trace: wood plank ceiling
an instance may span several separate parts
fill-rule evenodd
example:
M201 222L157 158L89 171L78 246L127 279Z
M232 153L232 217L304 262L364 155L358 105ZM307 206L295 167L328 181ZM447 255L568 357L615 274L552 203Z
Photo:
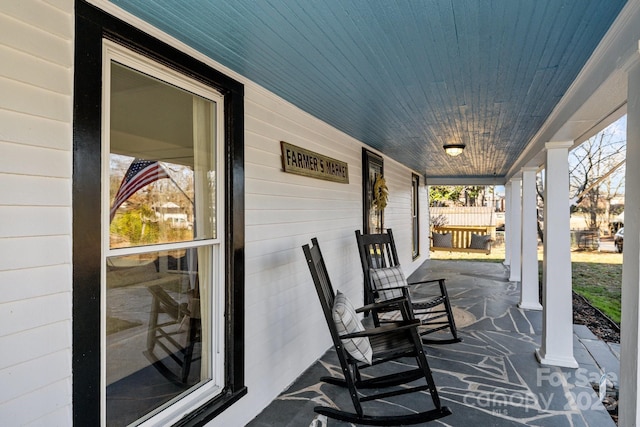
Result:
M182 2L170 0L112 0L112 2L326 122L428 177L503 177L528 144L575 78L624 5L626 0L275 0L193 0ZM456 158L447 157L442 150L443 143L466 143L465 153Z

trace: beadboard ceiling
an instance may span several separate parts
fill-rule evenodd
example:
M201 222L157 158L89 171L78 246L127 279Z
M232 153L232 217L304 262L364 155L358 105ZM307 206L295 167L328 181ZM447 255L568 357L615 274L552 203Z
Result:
M278 95L316 117L428 177L503 177L521 154L572 83L626 2L623 0L275 0L111 0L115 4ZM444 154L443 143L466 143L464 154L453 159Z

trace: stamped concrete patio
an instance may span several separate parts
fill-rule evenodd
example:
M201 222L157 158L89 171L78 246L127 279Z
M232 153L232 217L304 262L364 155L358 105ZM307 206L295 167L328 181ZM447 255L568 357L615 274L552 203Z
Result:
M520 310L517 306L519 298L519 283L509 282L507 269L500 263L431 260L424 263L409 279L416 281L424 278L445 277L463 343L427 347L428 359L443 402L454 414L428 424L448 426L585 426L598 427L615 426L590 383L598 383L605 372L615 384L620 376L616 348L598 340L584 327L574 326L574 355L581 367L577 369L540 366L533 353L540 345L542 312ZM340 370L335 352L331 349L250 423L251 427L276 426L306 427L310 425L345 426L353 425L330 419L324 424L318 423L313 407L318 405L334 405L352 411L352 405L346 390L317 381L323 375L339 376ZM385 402L371 402L367 408L370 413L395 413L402 410L421 411L429 408L430 400L426 395L415 394L402 396Z

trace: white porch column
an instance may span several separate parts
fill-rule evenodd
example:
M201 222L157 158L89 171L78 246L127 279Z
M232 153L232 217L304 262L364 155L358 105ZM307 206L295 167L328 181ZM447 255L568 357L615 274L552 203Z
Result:
M640 280L640 187L636 184L640 182L640 56L636 53L634 62L629 65L628 70L627 138L626 161L625 226L622 281L621 358L620 399L619 404L619 426L640 426L640 397L638 393L640 386L640 328L639 312L640 298L639 284Z
M542 306L539 301L538 270L537 248L538 244L537 227L537 203L536 178L537 168L522 168L522 252L521 290L520 301L518 305L521 309L542 310Z
M550 142L546 144L546 164L544 194L544 249L543 272L543 327L541 348L536 351L536 356L541 364L575 368L579 367L573 355L572 281L570 247L569 177L568 150L574 143L570 142Z
M510 206L512 214L510 216L510 239L511 247L510 256L511 260L510 265L510 274L509 281L517 282L521 281L521 244L522 240L521 203L521 177L515 177L510 180L511 184L511 197Z
M512 248L511 241L511 221L510 217L512 213L510 204L511 198L511 182L507 182L505 185L505 242L505 259L503 263L505 266L509 266L511 262L511 252Z

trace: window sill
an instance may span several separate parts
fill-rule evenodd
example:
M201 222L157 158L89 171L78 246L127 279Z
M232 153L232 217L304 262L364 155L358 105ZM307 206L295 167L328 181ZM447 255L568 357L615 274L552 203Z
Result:
M175 424L174 427L182 427L201 426L210 421L247 394L247 388L243 386L238 390L234 392L228 391L224 392L191 413L187 415Z

